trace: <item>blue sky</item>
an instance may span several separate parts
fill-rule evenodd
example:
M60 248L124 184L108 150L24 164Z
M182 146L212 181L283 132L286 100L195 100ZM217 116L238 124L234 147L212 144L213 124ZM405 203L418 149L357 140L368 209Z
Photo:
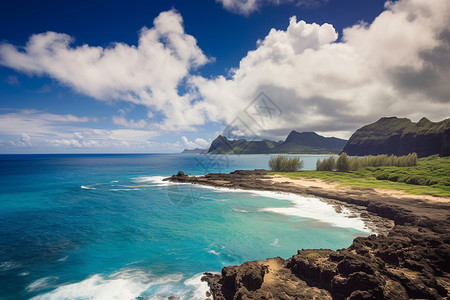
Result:
M220 0L168 1L137 0L133 1L2 1L0 9L0 153L178 152L185 148L205 147L229 125L241 120L245 126L239 127L243 136L263 138L282 139L292 130L317 132L324 135L348 138L354 130L383 116L409 117L416 121L424 115L434 121L449 117L449 89L447 84L449 72L449 3L444 0L401 0L396 2L331 0ZM280 108L280 114L259 123L245 110L262 91Z

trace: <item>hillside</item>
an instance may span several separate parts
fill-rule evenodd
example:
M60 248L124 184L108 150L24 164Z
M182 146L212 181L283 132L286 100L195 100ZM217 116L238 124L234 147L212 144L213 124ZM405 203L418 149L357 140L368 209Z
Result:
M236 140L230 140L221 135L214 140L209 148L208 153L219 154L225 153L228 154L262 154L279 153L302 154L320 154L337 153L341 152L347 141L336 138L329 138L321 136L313 132L306 132L300 133L293 130L288 136L285 141L279 141L277 142L266 139L261 141L248 141L244 139Z
M423 117L419 122L415 123L406 118L388 117L382 118L376 122L365 126L357 130L351 137L343 151L350 155L373 155L384 154L405 155L409 153L416 152L419 157L423 157L438 154L442 156L446 156L450 155L450 118L442 121L434 123Z
M337 153L341 152L347 141L345 140L333 137L325 137L321 136L314 132L304 132L300 133L295 131L292 131L281 145L274 149L273 153L311 153L318 154Z
M264 154L269 153L279 145L283 142L276 142L268 140L258 141L247 141L244 139L234 140L230 140L220 134L212 143L207 153L218 154Z

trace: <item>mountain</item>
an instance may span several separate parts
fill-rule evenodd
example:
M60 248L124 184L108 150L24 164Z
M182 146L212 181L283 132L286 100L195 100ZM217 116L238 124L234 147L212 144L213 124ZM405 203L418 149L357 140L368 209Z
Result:
M207 153L208 151L208 149L204 149L196 148L194 149L184 149L182 152L182 154L200 154Z
M388 117L384 117L374 123L365 126L359 129L352 135L343 151L350 155L373 155L384 154L405 155L409 153L416 152L419 157L423 157L435 154L446 156L450 155L450 118L436 123L430 121L426 118L422 118L419 122L415 123L406 118Z
M336 153L340 153L347 142L347 140L345 140L333 137L325 137L321 136L314 132L301 132L291 131L285 141L274 150L275 153L298 153L319 154Z
M279 141L277 142L265 139L261 141L248 141L244 139L234 140L230 140L220 134L212 143L207 153L219 154L223 153L230 154L266 154L275 153L306 154L316 154L337 153L341 152L347 141L336 138L327 138L319 135L313 132L306 132L300 133L293 130L288 136L285 141Z
M272 150L282 143L281 141L277 142L271 141L266 139L262 141L247 141L244 139L234 140L230 140L220 134L211 144L211 145L207 153L218 154L262 154L271 153Z

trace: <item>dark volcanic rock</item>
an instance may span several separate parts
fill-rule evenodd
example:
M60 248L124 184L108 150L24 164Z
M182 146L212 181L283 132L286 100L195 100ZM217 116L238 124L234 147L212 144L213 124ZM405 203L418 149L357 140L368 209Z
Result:
M348 204L355 208L363 206L372 219L374 214L394 221L395 225L387 235L374 235L356 238L350 247L336 251L324 249L314 250L301 250L289 259L274 258L263 261L246 262L242 265L223 268L221 275L207 274L201 279L208 283L215 300L260 299L409 299L444 299L449 296L450 286L450 228L449 205L444 203L433 203L411 199L383 197L368 190L345 191L312 189L305 187L293 186L288 183L271 183L263 169L254 171L236 171L230 174L210 174L200 177L190 177L180 173L166 179L173 181L234 188L256 189L314 195Z

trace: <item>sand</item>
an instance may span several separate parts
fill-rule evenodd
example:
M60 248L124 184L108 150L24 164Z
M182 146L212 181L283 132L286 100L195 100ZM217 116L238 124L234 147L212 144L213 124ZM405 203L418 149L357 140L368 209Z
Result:
M292 179L278 175L269 175L269 179L265 179L275 183L287 183L304 188L312 188L328 189L343 191L349 191L356 190L356 188L345 186L346 187L340 186L339 182L327 181L319 179L312 179L306 178ZM371 190L381 196L386 196L394 198L403 199L407 198L436 203L443 203L450 204L450 197L446 197L429 195L417 195L409 194L401 190L387 189L376 188Z

